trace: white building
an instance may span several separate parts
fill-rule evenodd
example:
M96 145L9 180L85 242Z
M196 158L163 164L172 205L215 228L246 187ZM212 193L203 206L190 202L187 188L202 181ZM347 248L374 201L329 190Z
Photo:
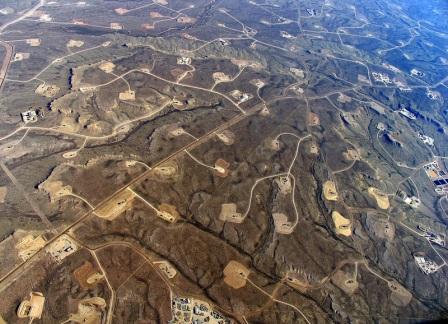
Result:
M22 119L25 124L32 122L36 122L38 118L37 116L37 112L34 110L30 110L28 111L22 112L21 115Z

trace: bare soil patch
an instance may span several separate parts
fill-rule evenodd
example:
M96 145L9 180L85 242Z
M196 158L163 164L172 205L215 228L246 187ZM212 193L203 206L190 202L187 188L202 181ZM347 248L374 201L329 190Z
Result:
M376 199L377 204L379 208L384 209L388 209L390 205L388 196L384 193L382 192L378 189L373 187L369 187L368 192L371 195Z
M293 227L291 222L288 222L288 218L285 214L279 213L273 213L272 217L273 217L275 229L275 232L281 234L290 234L292 233L294 228Z
M101 271L93 267L93 265L89 262L85 262L82 266L74 270L74 275L77 281L83 290L86 290L96 285L102 281L104 280L104 276L101 272Z
M332 201L337 201L338 199L338 193L336 192L335 183L332 181L328 181L324 183L323 187L323 191L325 198L326 199Z
M218 159L215 163L215 171L214 169L215 174L219 176L220 177L227 177L229 173L228 167L230 166L230 163L222 159Z
M245 266L240 263L236 261L233 260L228 263L223 272L225 277L224 278L224 282L228 285L235 289L243 288L246 284L246 278L249 276L250 272Z
M228 204L223 204L219 218L220 220L235 223L242 223L243 219L241 213L237 213L236 210L236 204L232 203L226 203Z
M332 218L335 226L335 230L336 234L340 234L346 236L350 236L352 235L351 222L350 220L342 216L339 212L333 210L332 214Z
M352 296L358 288L359 284L352 274L341 270L338 270L331 278L331 280L334 284L345 292L348 296Z

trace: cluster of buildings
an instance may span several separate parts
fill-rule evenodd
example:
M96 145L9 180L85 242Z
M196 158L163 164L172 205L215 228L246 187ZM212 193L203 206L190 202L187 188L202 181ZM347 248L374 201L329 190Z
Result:
M382 82L386 84L391 84L392 82L389 77L388 74L384 73L374 72L372 72L372 75L375 81L380 82Z
M230 44L227 40L223 39L219 39L217 40L218 44L219 44L223 46L226 46Z
M177 64L182 65L190 65L191 63L191 58L187 57L179 57L181 58L177 58Z
M234 99L238 100L238 104L240 104L247 101L253 97L251 94L247 93L242 93L242 92L238 90L235 90L229 93Z
M426 174L431 181L432 181L435 188L435 192L440 195L448 194L448 175L446 170L444 170L440 163L436 160L424 166L423 168Z
M410 197L407 194L407 193L401 190L398 191L398 196L407 204L411 207L414 208L418 208L421 203L420 199L414 196Z
M43 309L45 301L45 298L42 293L38 292L30 292L30 300L26 300L22 302L19 306L17 310L17 316L20 318L30 318L30 323L35 319L40 319Z
M414 257L415 260L420 269L426 274L428 274L436 272L438 269L438 267L436 263L425 256L424 254L420 253L419 254L415 254Z
M431 147L434 145L434 139L426 135L423 132L419 131L417 132L416 133L418 137L419 137L421 141Z
M285 31L280 31L281 36L284 38L290 39L294 39L296 37L292 35Z
M75 252L78 248L76 244L67 236L66 235L62 235L62 236L49 246L46 250L47 253L51 255L56 262L59 262Z
M437 92L432 91L428 91L427 96L429 99L436 100L440 100L441 98L440 94Z
M216 311L214 311L209 303L201 300L188 298L182 298L178 296L174 296L172 299L172 309L173 319L168 323L183 323L202 324L207 323L228 324L232 324L233 321L226 319L223 315Z
M36 122L38 119L38 111L34 110L27 110L29 111L22 112L21 115L22 121L26 124L30 123L31 122Z
M403 108L399 110L398 109L398 113L403 116L411 120L415 120L416 119L416 115L408 110L404 108Z
M419 225L419 226L416 227L421 231L425 233L425 237L429 240L428 241L443 247L445 246L445 236L442 235L438 233L436 233L431 230Z
M411 71L411 75L420 76L418 77L423 77L424 75L425 74L421 71L416 69L412 69Z

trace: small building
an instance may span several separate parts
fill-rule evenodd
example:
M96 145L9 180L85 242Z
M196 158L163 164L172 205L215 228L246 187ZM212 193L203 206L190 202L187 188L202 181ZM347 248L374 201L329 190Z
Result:
M122 27L119 23L110 23L110 28L113 29L117 30L121 30L123 29L123 25Z
M45 14L44 14L38 18L42 21L50 21L53 19L49 16L51 15Z
M79 18L75 18L72 20L73 24L79 25L83 25L88 24L86 23L88 22L83 19Z
M191 58L187 57L181 57L177 59L177 64L182 65L190 65L191 63Z
M31 320L36 319L40 319L42 313L45 300L45 298L42 293L38 292L31 292L30 295L30 300L28 301L23 301L20 305L17 310L17 316L20 318L30 318Z
M431 260L427 259L425 255L420 254L418 255L414 255L414 258L420 269L426 274L428 274L436 272L438 269L437 265Z
M431 147L434 145L434 139L428 136L421 132L417 132L417 134L421 141Z
M51 255L56 262L60 262L61 261L70 255L77 251L78 248L76 244L73 242L71 240L68 236L64 235L58 239L50 246L46 249L46 252Z
M37 112L34 110L27 110L29 111L22 112L21 115L22 119L25 124L32 122L36 122L38 119Z
M411 120L415 120L416 118L415 114L414 114L408 110L404 108L403 108L398 111L400 115L401 115Z

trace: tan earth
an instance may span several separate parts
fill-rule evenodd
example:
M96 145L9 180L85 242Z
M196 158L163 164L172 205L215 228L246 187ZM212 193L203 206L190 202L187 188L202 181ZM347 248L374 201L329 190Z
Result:
M154 25L150 24L141 24L140 28L141 27L143 29L153 29L155 28Z
M317 154L319 153L319 149L317 145L314 142L310 147L310 153L313 154Z
M165 127L166 131L168 132L168 136L169 138L173 138L181 135L186 134L185 130L176 124L172 124L174 125L169 125Z
M119 23L113 22L111 23L110 24L110 28L112 29L119 30L123 29L123 25L122 27Z
M20 52L16 53L14 57L14 61L21 61L25 59L29 59L30 57L30 53L25 53Z
M281 146L280 141L277 139L275 139L271 141L271 148L277 151L280 150Z
M45 299L44 295L39 292L30 292L30 300L26 300L22 302L19 306L17 310L17 314L19 318L31 318L30 323L36 318L40 319L44 307Z
M99 217L104 218L108 220L113 220L121 214L127 210L132 209L132 202L135 197L135 193L130 190L125 190L115 196L113 200L111 200L104 205L95 210L95 214Z
M385 108L374 102L372 102L369 104L371 108L372 108L381 114L385 115Z
M86 290L96 285L102 281L104 280L104 275L89 262L85 262L82 266L74 270L74 275L77 281L83 290Z
M234 223L242 223L243 219L241 213L237 213L236 210L236 204L232 203L227 203L229 204L224 204L223 203L221 212L219 216L219 220L226 221Z
M260 112L260 115L265 117L269 115L270 115L270 113L269 109L265 106Z
M331 278L331 280L334 284L345 292L348 296L352 296L357 289L359 285L359 284L356 279L357 278L354 278L353 274L345 272L341 270L338 270Z
M158 12L150 12L150 17L153 18L159 18L164 16L162 15Z
M64 154L63 152L62 157L66 159L70 159L76 157L78 152L79 151L70 151L65 153Z
M16 247L18 251L18 255L23 261L27 260L45 246L46 242L44 238L40 235L35 238L31 235L26 235L28 236L23 237L20 242L16 245Z
M196 19L195 18L191 18L186 16L182 16L176 19L178 20L175 20L179 23L195 23L196 21Z
M217 82L227 82L232 80L232 76L228 75L222 72L216 72L212 74L212 76L216 83Z
M232 58L231 61L232 63L236 65L240 68L247 66L255 68L261 68L261 64L257 62L250 61L244 60L240 60Z
M125 14L125 13L129 12L129 10L122 8L117 8L116 10L115 8L115 12L121 15Z
M394 279L388 282L388 286L392 293L391 294L391 299L394 304L401 307L407 306L409 304L413 297L411 293L407 290Z
M173 160L168 162L167 162L162 165L158 167L153 169L153 171L150 176L156 181L162 182L166 182L175 181L179 178L179 167L177 163Z
M332 181L328 181L324 183L323 187L323 191L325 198L326 199L332 201L337 201L338 199L338 193L336 192L335 183Z
M351 102L352 100L352 98L341 93L340 93L338 97L337 101L342 103Z
M41 10L35 10L31 12L28 16L29 17L36 17L38 18L45 14L45 11Z
M62 182L60 181L56 181L50 182L46 181L44 182L38 186L38 188L43 190L50 196L50 200L52 203L59 199L61 197L69 195L72 193L72 187L69 185L65 186L64 187Z
M184 34L181 34L181 38L182 37L188 40L197 40L197 38L193 36L186 33L182 33Z
M274 221L275 231L276 233L283 234L290 234L293 232L294 228L291 222L288 222L288 219L286 215L281 213L273 213L272 216Z
M282 194L285 195L291 192L292 191L292 187L291 178L288 176L282 176L280 177L275 179L274 181L278 186Z
M215 174L219 176L220 177L227 177L229 173L228 167L230 166L230 163L222 159L218 159L215 163L215 171L214 169Z
M71 132L75 132L79 130L79 126L77 123L75 118L69 117L64 117L61 122L59 129L63 129L64 131Z
M369 81L367 77L363 75L358 75L358 81L362 82L369 83Z
M170 279L174 278L176 276L177 272L177 270L169 263L165 261L158 262L158 264L159 267L166 276Z
M303 77L305 76L303 70L295 68L290 68L290 72L291 72L296 76L301 78L305 78Z
M32 47L40 46L41 42L41 40L39 39L27 39L26 42L26 44L30 45Z
M307 278L302 274L295 271L288 271L286 274L286 278L287 282L296 288L304 294L307 290L306 286L307 287L309 283Z
M163 203L158 207L159 213L158 211L157 216L171 223L175 223L177 222L179 218L179 214L177 211L175 206L164 203Z
M181 76L185 74L185 73L189 71L185 69L175 68L170 71L171 75L179 79L180 77ZM185 78L192 77L192 74L188 73L183 77Z
M377 221L372 224L372 229L376 236L383 239L388 239L386 240L391 241L394 239L395 235L395 225L392 223L384 219L380 219L382 220Z
M343 157L347 160L350 161L355 161L360 160L360 157L358 151L355 149L349 149L348 151L343 153Z
M67 42L67 47L81 47L85 44L84 43L83 41L79 41L71 39L70 39L68 43Z
M257 87L257 88L261 88L265 86L266 84L266 82L260 79L254 79L249 82L249 83Z
M7 188L6 186L2 186L1 188L0 186L0 203L4 203L7 192Z
M49 254L55 262L60 262L78 250L78 246L75 243L72 238L64 234L61 236L49 246L44 251Z
M308 121L308 125L311 126L315 126L320 125L320 119L318 115L314 113L310 112L309 112L307 117Z
M233 260L228 263L223 272L224 276L224 282L228 285L235 289L243 288L246 284L246 278L249 276L250 272L245 266L240 263L236 261Z
M220 133L216 133L216 136L226 145L232 145L234 142L235 138L235 134L232 132L228 130L224 130L224 131Z
M332 214L332 218L335 226L335 230L336 234L340 234L346 236L350 236L352 235L351 222L350 220L342 216L339 212L333 210Z
M126 91L121 93L119 93L119 98L120 100L129 101L135 101L135 91L129 90Z
M376 199L377 204L379 208L384 209L388 209L390 205L388 196L376 188L372 187L369 187L368 192L371 195Z
M104 299L99 297L93 297L91 298L85 299L79 302L78 307L78 312L75 314L70 314L68 319L72 322L86 324L96 324L101 322L102 314L106 308L106 303Z
M162 176L169 176L175 174L177 172L176 168L167 166L169 167L158 167L154 169L154 172Z
M39 94L46 97L53 97L57 95L59 93L60 89L60 88L54 85L41 84L35 89L35 93Z
M115 67L115 66L116 65L111 62L106 62L102 64L98 67L102 70L107 73L112 73Z

